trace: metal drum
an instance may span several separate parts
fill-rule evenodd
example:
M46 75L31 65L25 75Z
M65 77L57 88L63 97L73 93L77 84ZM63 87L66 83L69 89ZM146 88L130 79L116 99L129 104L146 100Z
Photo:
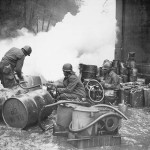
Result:
M24 81L27 83L23 84L23 86L28 87L30 87L38 85L42 85L42 81L40 76L30 76L26 75L25 77L24 75ZM37 87L30 89L30 91L33 90L40 89L40 87Z
M16 97L12 97L6 100L3 105L2 112L3 119L6 124L12 127L19 128L23 129L24 128L33 124L37 122L39 112L43 106L53 103L54 101L50 94L49 95L48 91L42 89L38 89L38 90L28 92L28 93L15 96ZM50 115L52 111L53 110L48 110L44 112L42 118L44 118Z
M97 71L97 66L93 65L88 65L82 64L82 78L85 79L96 79Z
M19 93L17 92L21 90L13 89L14 90L6 88L1 88L0 91L0 121L2 118L2 108L4 103L8 98L13 97L14 97L16 93Z
M79 105L73 104L66 104L64 105L59 105L57 109L57 117L56 121L57 125L58 125L64 128L68 128L70 124L70 123L72 120L72 112L74 108L78 106Z
M98 108L94 107L87 107L79 106L73 110L72 115L72 128L73 130L77 130L85 127L95 119L94 116L94 115L98 114L99 111ZM96 128L94 131L93 128L94 130L94 126L92 126L90 127L86 130L79 134L81 134L87 136L94 134L96 134L92 132L97 132Z

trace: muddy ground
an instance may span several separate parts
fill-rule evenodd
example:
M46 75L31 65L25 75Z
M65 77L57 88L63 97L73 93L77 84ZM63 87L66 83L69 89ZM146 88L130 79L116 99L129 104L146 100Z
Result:
M68 144L65 138L57 137L53 136L52 134L53 130L52 129L45 132L41 132L43 131L36 125L33 126L25 130L17 129L6 126L4 122L2 121L1 120L0 127L0 150L77 150L73 146ZM150 148L150 141L149 143L150 137L150 109L148 108L141 109L137 109L131 108L133 109L129 109L127 115L129 119L127 121L125 120L122 121L122 126L119 132L121 132L120 133L122 137L122 145L120 146L110 147L92 148L92 150L149 150Z

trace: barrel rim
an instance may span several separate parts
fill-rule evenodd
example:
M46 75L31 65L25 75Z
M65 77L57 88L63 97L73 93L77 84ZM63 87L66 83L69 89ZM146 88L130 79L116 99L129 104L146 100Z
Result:
M4 113L4 106L6 102L12 100L10 99L15 99L22 103L24 108L25 108L26 112L27 120L26 118L25 125L22 127L18 127L20 128L22 129L26 127L28 122L28 118L29 120L28 115L29 115L27 109L27 108L22 101L21 101L16 97L10 97L12 98L8 98L4 103L2 109L2 117L4 121L7 126L11 127L6 121L4 115L3 111ZM13 127L13 128L17 128L17 127Z

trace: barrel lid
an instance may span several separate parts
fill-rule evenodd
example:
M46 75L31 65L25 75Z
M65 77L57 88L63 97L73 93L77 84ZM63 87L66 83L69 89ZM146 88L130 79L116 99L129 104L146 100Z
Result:
M79 105L73 110L77 111L88 112L98 112L100 110L98 108L93 106L89 107L79 106Z
M3 113L2 113L4 121L7 125L12 126L10 127L23 128L27 123L28 117L25 106L24 107L23 103L16 98L8 98L10 99L6 100L3 106Z

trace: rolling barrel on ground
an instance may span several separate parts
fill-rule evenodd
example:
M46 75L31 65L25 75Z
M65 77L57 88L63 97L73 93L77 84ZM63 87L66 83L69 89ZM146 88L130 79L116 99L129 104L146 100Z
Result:
M41 89L37 89L39 90L29 91L28 93L15 96L16 97L12 97L6 100L3 105L2 112L3 119L6 124L11 127L24 129L24 128L32 125L36 123L38 119L38 116L39 112L43 106L54 103L54 100L48 92L48 91ZM51 110L47 110L44 112L42 117L43 119L47 117L52 113L52 108Z

